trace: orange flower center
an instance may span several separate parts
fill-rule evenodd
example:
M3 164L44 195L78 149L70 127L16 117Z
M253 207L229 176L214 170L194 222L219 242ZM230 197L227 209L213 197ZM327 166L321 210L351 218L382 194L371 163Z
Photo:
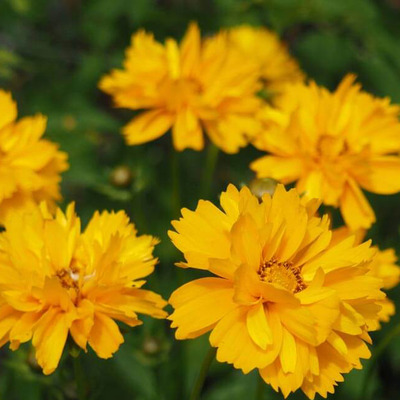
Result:
M70 289L72 288L76 290L79 290L79 271L76 267L72 267L69 269L61 269L57 271L56 276L59 280L63 288Z
M301 276L299 268L294 267L292 262L288 261L280 262L274 258L261 264L257 273L258 273L260 280L270 283L277 284L294 293L298 293L306 288L306 285L303 280Z
M199 95L201 92L201 87L199 83L192 79L183 78L172 81L168 81L165 85L161 90L165 95L167 107L170 111L177 111L188 106L193 106L197 104Z
M329 135L323 135L318 139L317 146L317 151L319 155L324 158L330 159L334 159L347 153L348 149L347 143L343 139L334 137Z

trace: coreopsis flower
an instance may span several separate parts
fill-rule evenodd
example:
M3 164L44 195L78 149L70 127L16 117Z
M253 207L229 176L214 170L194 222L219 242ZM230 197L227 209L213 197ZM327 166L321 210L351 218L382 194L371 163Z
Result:
M263 110L263 117L266 128L264 133L258 136L255 145L262 150L271 153L253 162L250 167L256 172L258 177L269 177L285 183L296 182L297 190L309 197L319 198L327 205L340 208L341 212L346 223L353 231L359 228L368 228L375 220L374 212L361 189L380 194L391 194L400 191L400 159L399 155L400 147L400 106L391 105L388 98L376 98L360 89L360 85L354 83L355 76L348 74L333 93L313 83L292 85L279 99L278 109L267 108Z
M51 374L57 367L68 336L81 348L86 351L88 345L102 358L110 358L124 340L116 321L122 322L132 327L142 324L136 313L148 314L156 318L163 318L167 315L162 309L166 303L158 294L140 288L146 282L142 279L152 272L157 261L152 254L157 240L151 236L138 236L134 226L124 212L96 212L85 230L81 233L81 223L75 213L73 204L69 205L65 214L59 208L55 216L50 214L43 202L39 208L12 213L7 220L6 230L0 234L0 345L10 342L11 349L16 350L20 344L31 340L36 352L36 359L45 374Z
M201 41L198 25L191 23L180 45L174 39L167 39L164 45L156 41L153 35L142 30L133 35L131 46L127 49L123 70L114 70L100 81L100 89L113 96L116 106L143 111L122 129L128 144L133 145L141 144L158 138L172 128L173 143L176 150L181 151L187 148L201 150L204 146L203 130L207 133L210 139L225 152L234 153L248 143L248 136L254 135L260 127L254 115L261 103L256 94L260 87L258 69L255 63L247 59L228 42L226 31Z
M373 246L376 252L370 265L370 270L369 274L381 279L383 283L383 289L390 290L399 284L400 280L400 268L397 264L397 258L395 250L391 248L380 250L377 246ZM391 316L395 315L395 303L387 297L378 302L381 307L379 314L379 320L382 322L388 322ZM335 229L333 233L333 240L337 242L350 236L353 234L345 227L340 227L342 228ZM364 230L355 231L356 244L361 243L365 236L366 232Z
M374 254L369 242L356 246L354 236L333 244L328 216L317 217L318 201L312 200L305 204L294 188L288 192L280 184L273 195L265 194L260 201L246 187L239 191L232 184L220 197L222 211L207 201L200 201L195 211L182 210L183 217L178 221L173 221L174 231L168 232L174 244L183 253L186 261L177 265L209 271L211 276L192 281L179 288L171 295L170 302L175 310L169 318L176 329L176 339L190 339L211 331L209 340L212 346L217 347L216 360L230 363L245 373L257 368L262 378L276 390L280 389L285 397L300 387L312 400L317 392L323 396L334 391L334 386L343 379L342 374L361 367L360 359L371 357L366 342L371 342L367 332L378 326L379 301L385 296L380 290L383 281L369 274L369 265Z
M229 39L242 53L244 57L252 59L256 62L260 70L260 76L264 87L270 94L280 94L288 83L294 83L304 81L304 76L296 60L290 54L286 46L274 32L262 27L254 27L246 25L242 25L229 30Z
M4 223L5 218L11 211L21 208L31 206L37 202L45 200L54 204L54 201L60 199L59 183L61 179L60 174L68 168L66 153L59 151L57 145L47 140L42 138L46 128L46 118L41 115L23 118L17 121L17 104L13 101L10 93L0 90L0 224Z

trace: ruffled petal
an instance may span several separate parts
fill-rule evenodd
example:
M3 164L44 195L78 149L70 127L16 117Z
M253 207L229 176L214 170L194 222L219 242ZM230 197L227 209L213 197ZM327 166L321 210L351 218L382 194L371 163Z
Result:
M153 111L144 112L135 118L123 128L123 133L129 145L136 145L145 143L157 139L170 129L174 121L174 116L162 110L155 110Z

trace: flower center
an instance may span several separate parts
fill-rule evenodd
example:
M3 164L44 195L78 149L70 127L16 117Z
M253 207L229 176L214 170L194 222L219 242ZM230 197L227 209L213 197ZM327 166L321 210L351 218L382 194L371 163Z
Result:
M72 267L69 269L61 269L57 271L56 276L59 280L63 288L70 289L72 288L76 290L79 290L79 271L76 267Z
M348 145L343 139L334 137L329 135L322 135L318 140L317 144L317 148L318 154L322 157L329 159L335 159L338 157L343 155L348 152Z
M298 293L306 288L306 285L303 280L301 276L299 268L294 267L292 262L288 261L280 262L274 258L261 264L257 273L258 273L260 280L270 283L277 284L294 293Z
M166 100L167 108L172 111L178 111L183 108L189 106L194 106L199 102L198 97L201 92L201 88L200 84L192 79L181 78L177 80L168 82L164 87L160 89L164 94Z

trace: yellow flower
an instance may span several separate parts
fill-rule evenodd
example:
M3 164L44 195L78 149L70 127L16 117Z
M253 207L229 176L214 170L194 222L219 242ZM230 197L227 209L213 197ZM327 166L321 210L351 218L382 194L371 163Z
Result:
M247 26L247 25L232 28L229 32L230 41L243 53L244 57L252 59L256 62L260 69L260 75L265 89L273 94L282 92L287 84L299 82L304 80L304 75L300 69L296 60L291 56L286 47L275 33L265 28Z
M137 236L135 229L124 212L100 213L96 212L83 233L81 233L80 219L76 216L73 203L68 208L65 215L59 208L53 217L42 202L40 207L28 211L12 213L7 220L6 230L0 234L0 345L10 342L11 349L16 350L20 344L31 340L36 350L36 357L45 374L51 374L57 367L69 334L77 345L86 351L88 343L100 358L110 358L124 340L115 321L120 321L132 327L142 324L136 313L145 313L157 318L163 318L167 315L162 309L166 303L158 294L140 288L145 282L143 278L152 272L157 261L152 255L157 240L150 236Z
M164 46L157 42L152 35L141 30L133 35L131 44L126 53L123 70L114 70L100 81L99 88L113 96L116 106L138 110L145 110L122 129L128 144L133 145L141 144L158 138L172 128L173 143L176 150L181 151L187 148L199 150L204 148L203 129L207 132L210 139L225 152L234 153L248 143L247 135L254 135L260 127L253 117L261 102L255 95L259 88L257 65L245 58L229 44L226 31L201 41L198 25L191 23L180 45L174 39L167 39Z
M312 400L317 392L323 396L334 391L334 386L343 379L342 374L361 367L360 359L371 357L365 341L370 342L368 331L376 327L380 307L376 304L385 296L380 290L381 280L369 275L369 264L374 253L368 242L360 245L354 245L354 236L332 245L328 216L320 218L315 215L319 201L311 200L305 205L294 188L288 192L279 184L273 196L265 194L260 201L245 187L240 192L231 184L220 198L222 211L207 201L200 201L195 211L182 210L183 218L172 223L177 232L168 232L174 244L184 254L186 261L177 266L207 270L215 276L194 280L177 289L171 296L170 301L175 310L170 317L178 339L194 338L211 331L210 344L217 349L217 361L230 363L245 373L257 368L263 379L276 390L280 389L285 397L300 387Z
M400 280L400 268L397 264L397 257L394 249L390 248L389 249L381 250L376 246L374 248L376 252L370 265L370 270L369 274L382 280L383 284L383 289L390 290L399 284ZM378 302L381 307L379 314L379 320L383 322L388 322L391 316L395 315L395 304L387 297ZM347 237L351 236L351 232L345 227L334 230L333 235L334 236L333 240L336 241L343 240ZM360 230L355 233L357 244L361 243L367 232Z
M17 114L17 106L9 93L0 90L0 224L3 223L10 211L29 206L44 200L53 203L61 198L59 189L60 173L68 168L66 153L59 151L57 145L42 138L46 127L46 118L40 114L33 117L25 117L16 122Z
M272 153L253 162L250 167L256 172L258 177L269 177L285 183L297 181L297 190L310 198L319 198L327 205L339 207L346 223L353 231L359 228L368 228L375 220L375 215L361 188L380 194L391 194L400 191L400 158L398 154L400 150L400 124L398 118L400 114L400 107L390 104L389 99L378 99L360 89L360 85L354 83L355 76L348 74L333 94L323 87L319 87L314 83L293 85L280 97L278 109L264 109L263 117L267 127L263 134L259 136L255 144L259 149Z

